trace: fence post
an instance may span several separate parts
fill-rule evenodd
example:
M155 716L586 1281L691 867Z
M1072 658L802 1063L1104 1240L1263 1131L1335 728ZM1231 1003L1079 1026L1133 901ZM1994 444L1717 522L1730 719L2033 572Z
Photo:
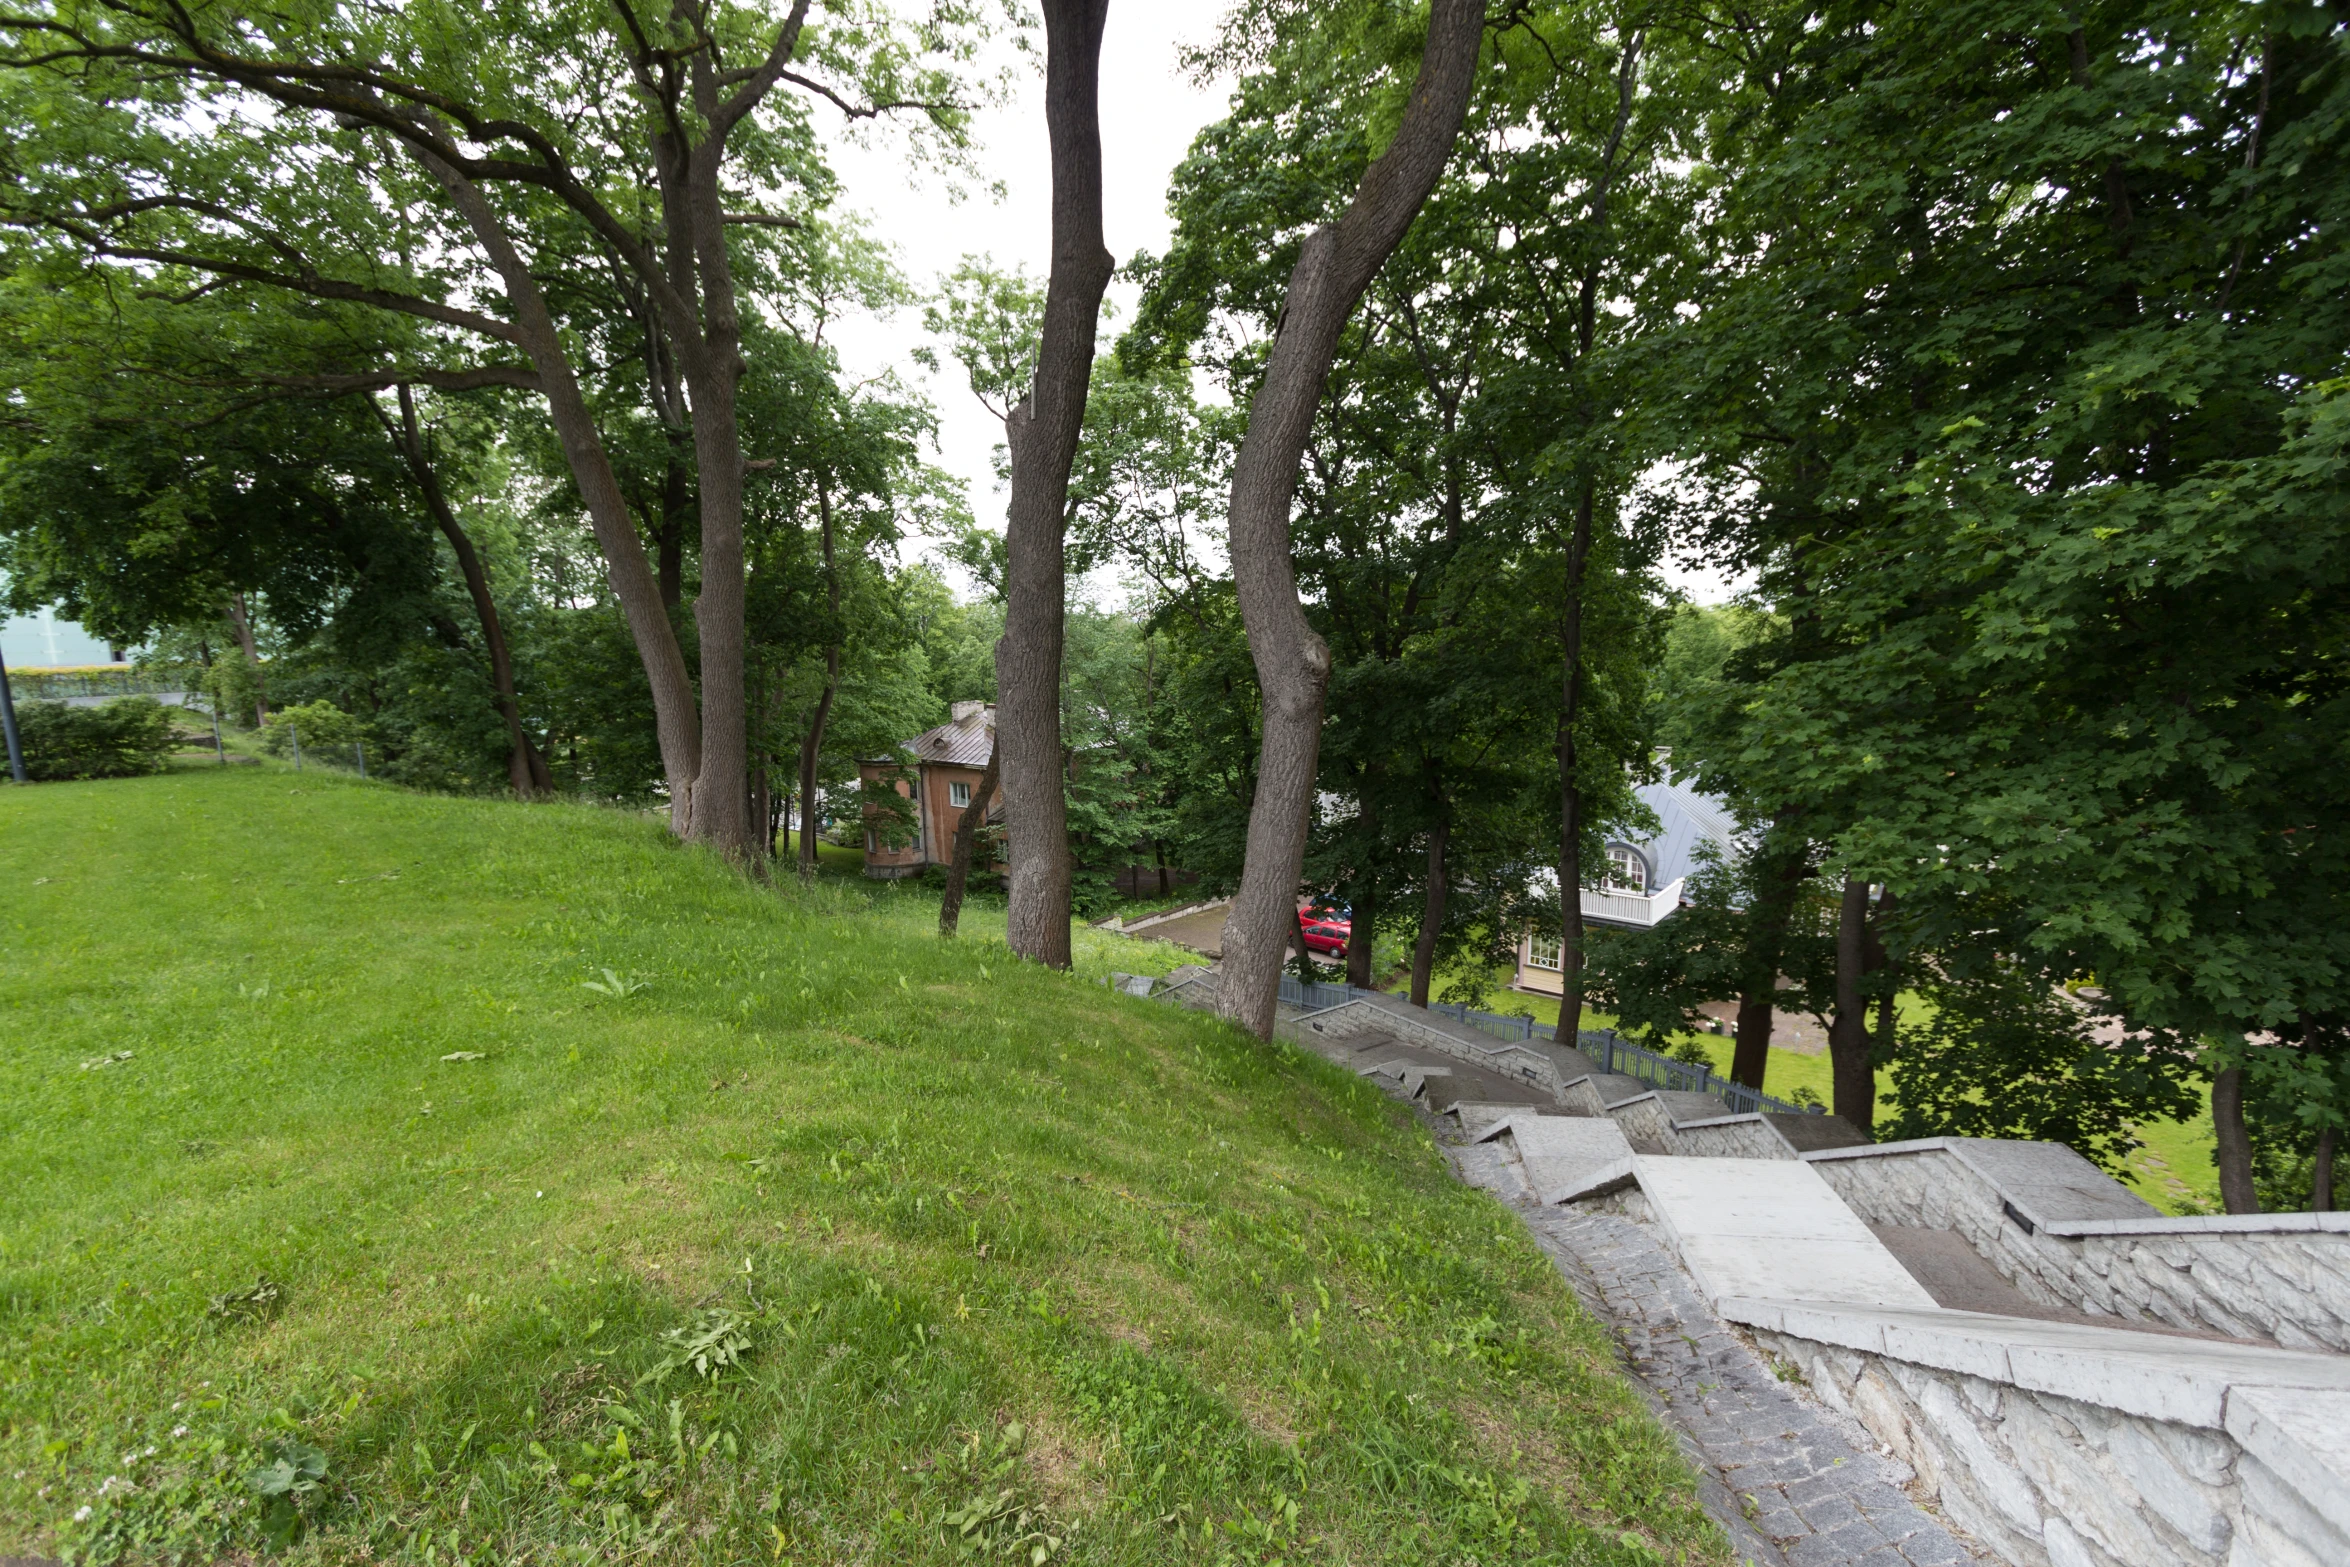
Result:
M302 770L303 764L299 738L298 727L289 724L289 733L292 739L292 748L295 767L297 771Z
M355 756L357 761L359 776L364 779L367 775L363 747L363 742L355 741L354 746Z

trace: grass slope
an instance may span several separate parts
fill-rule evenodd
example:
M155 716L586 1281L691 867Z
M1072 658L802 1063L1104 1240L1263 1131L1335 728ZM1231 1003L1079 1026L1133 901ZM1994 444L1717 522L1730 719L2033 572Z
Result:
M621 813L436 799L275 766L0 791L0 1131L0 1546L111 1559L238 1559L276 1530L299 1560L790 1562L1714 1562L1726 1555L1671 1441L1614 1371L1606 1339L1503 1210L1451 1181L1426 1134L1366 1084L1208 1020L1010 961L999 939L936 940L930 899L853 887L763 889ZM1134 948L1086 947L1097 971Z

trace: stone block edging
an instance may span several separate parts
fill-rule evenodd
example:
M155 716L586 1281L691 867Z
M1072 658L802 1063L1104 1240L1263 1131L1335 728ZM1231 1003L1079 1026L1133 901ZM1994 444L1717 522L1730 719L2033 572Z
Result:
M2350 1358L2249 1346L2154 1340L2127 1331L1940 1310L1922 1312L1801 1302L1723 1299L1719 1315L1748 1329L1763 1348L1796 1364L1818 1392L1918 1469L1952 1519L2021 1567L2324 1567L2350 1560Z

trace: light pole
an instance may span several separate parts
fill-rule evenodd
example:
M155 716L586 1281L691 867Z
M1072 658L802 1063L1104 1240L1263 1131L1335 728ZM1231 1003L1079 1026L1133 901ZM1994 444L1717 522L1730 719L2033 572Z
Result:
M19 731L5 664L4 655L0 655L0 730L4 730L6 751L11 775L16 783L22 784L28 781L22 753Z

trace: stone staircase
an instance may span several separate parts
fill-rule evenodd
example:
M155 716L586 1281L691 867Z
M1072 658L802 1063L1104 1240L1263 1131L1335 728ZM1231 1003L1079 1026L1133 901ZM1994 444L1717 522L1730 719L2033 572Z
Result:
M1801 1465L1749 1491L1742 1425L1785 1420L1788 1394L1728 1365L1738 1355L1711 1347L1695 1381L1664 1387L1652 1361L1633 1363L1755 1526L1724 1520L1757 1567L1954 1562L1973 1554L2023 1567L2350 1567L2350 1214L2181 1219L2161 1214L2063 1145L1948 1138L1876 1146L1837 1116L1735 1111L1718 1099L1605 1072L1577 1048L1544 1039L1504 1040L1390 997L1358 995L1338 1006L1282 1009L1276 1034L1418 1106L1454 1151L1456 1169L1517 1208L1629 1343L1658 1343L1659 1314L1688 1345L1743 1341L1905 1471L1966 1544L1930 1525L1821 1438ZM1213 969L1176 974L1164 993L1195 1006L1213 1001ZM1658 1295L1661 1266L1686 1282ZM1693 1395L1734 1405L1685 1410Z

